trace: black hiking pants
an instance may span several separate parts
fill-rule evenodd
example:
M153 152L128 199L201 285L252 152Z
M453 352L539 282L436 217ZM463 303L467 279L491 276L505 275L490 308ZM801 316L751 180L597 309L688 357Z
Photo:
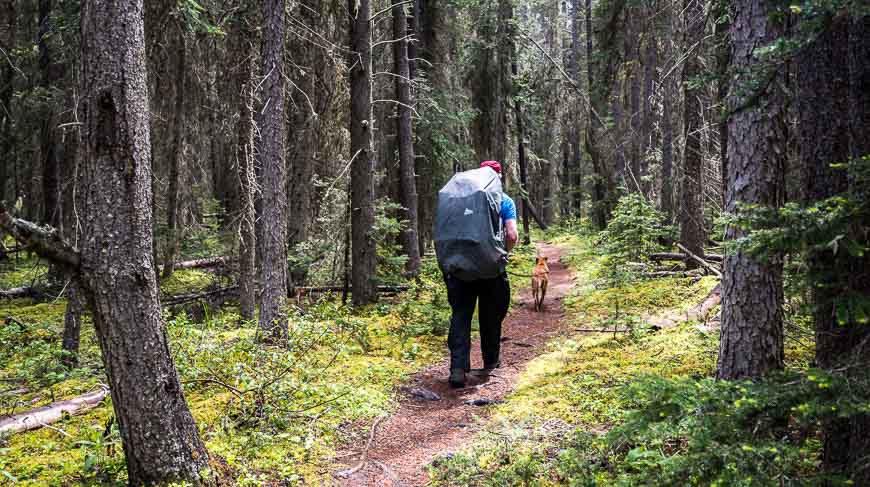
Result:
M484 366L494 366L499 360L502 322L506 315L510 304L510 289L507 274L496 278L471 281L463 281L448 274L444 277L448 293L448 299L452 309L452 314L448 340L451 361L450 368L470 370L471 324L476 305L477 305L480 328L480 343Z

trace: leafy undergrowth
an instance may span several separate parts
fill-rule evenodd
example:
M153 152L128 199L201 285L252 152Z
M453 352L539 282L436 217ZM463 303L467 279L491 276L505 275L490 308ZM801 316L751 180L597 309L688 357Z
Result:
M214 312L199 323L191 321L185 314L167 315L167 332L188 402L209 451L225 460L239 485L323 483L336 468L334 451L368 429L373 419L397 407L396 386L410 374L442 358L450 313L441 276L432 260L426 262L420 283L401 295L355 313L342 305L332 296L290 311L290 338L280 346L264 346L258 342L256 323L240 323L234 308ZM16 413L87 392L106 382L92 325L87 319L83 325L79 368L68 370L61 363L60 337L65 305L64 300L35 304L28 300L0 301L0 414ZM21 485L124 485L126 480L125 465L119 433L109 400L83 415L68 418L52 426L0 439L0 478ZM212 277L206 272L181 270L160 287L164 295L189 292L212 286ZM530 274L535 250L520 247L510 265L512 273Z
M504 404L497 406L473 445L435 460L429 470L434 485L575 485L718 485L723 486L812 485L823 481L816 473L819 459L818 426L825 418L870 411L866 384L846 384L817 371L805 369L812 351L787 344L787 372L757 383L714 381L719 331L688 321L658 331L645 325L642 315L670 311L675 315L700 302L716 283L708 278L617 282L607 278L606 260L592 250L594 239L573 233L553 240L571 249L566 259L576 272L578 285L573 296L564 303L570 320L582 329L619 328L619 333L581 333L551 342L549 352L533 360L522 373L516 389Z

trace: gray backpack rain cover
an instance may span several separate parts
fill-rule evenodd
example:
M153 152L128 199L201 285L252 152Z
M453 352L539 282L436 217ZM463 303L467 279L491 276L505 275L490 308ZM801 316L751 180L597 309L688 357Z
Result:
M506 266L506 253L500 213L502 194L502 186L498 174L490 168L480 168L455 174L439 192L434 229L435 251L441 271L465 281L494 278L504 273Z

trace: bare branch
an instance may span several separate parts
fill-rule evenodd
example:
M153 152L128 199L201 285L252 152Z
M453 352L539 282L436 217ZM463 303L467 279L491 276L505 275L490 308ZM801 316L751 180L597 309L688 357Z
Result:
M414 0L404 0L406 1L399 2L381 10L375 13L371 16L369 20L372 21L377 17L391 10L395 7L401 5L409 4L413 3Z

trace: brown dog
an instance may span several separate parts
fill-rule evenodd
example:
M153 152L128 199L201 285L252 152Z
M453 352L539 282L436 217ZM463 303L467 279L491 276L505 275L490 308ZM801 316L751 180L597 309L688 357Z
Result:
M532 286L535 308L536 311L541 311L548 284L549 276L548 258L545 256L537 256L535 266L532 277Z

